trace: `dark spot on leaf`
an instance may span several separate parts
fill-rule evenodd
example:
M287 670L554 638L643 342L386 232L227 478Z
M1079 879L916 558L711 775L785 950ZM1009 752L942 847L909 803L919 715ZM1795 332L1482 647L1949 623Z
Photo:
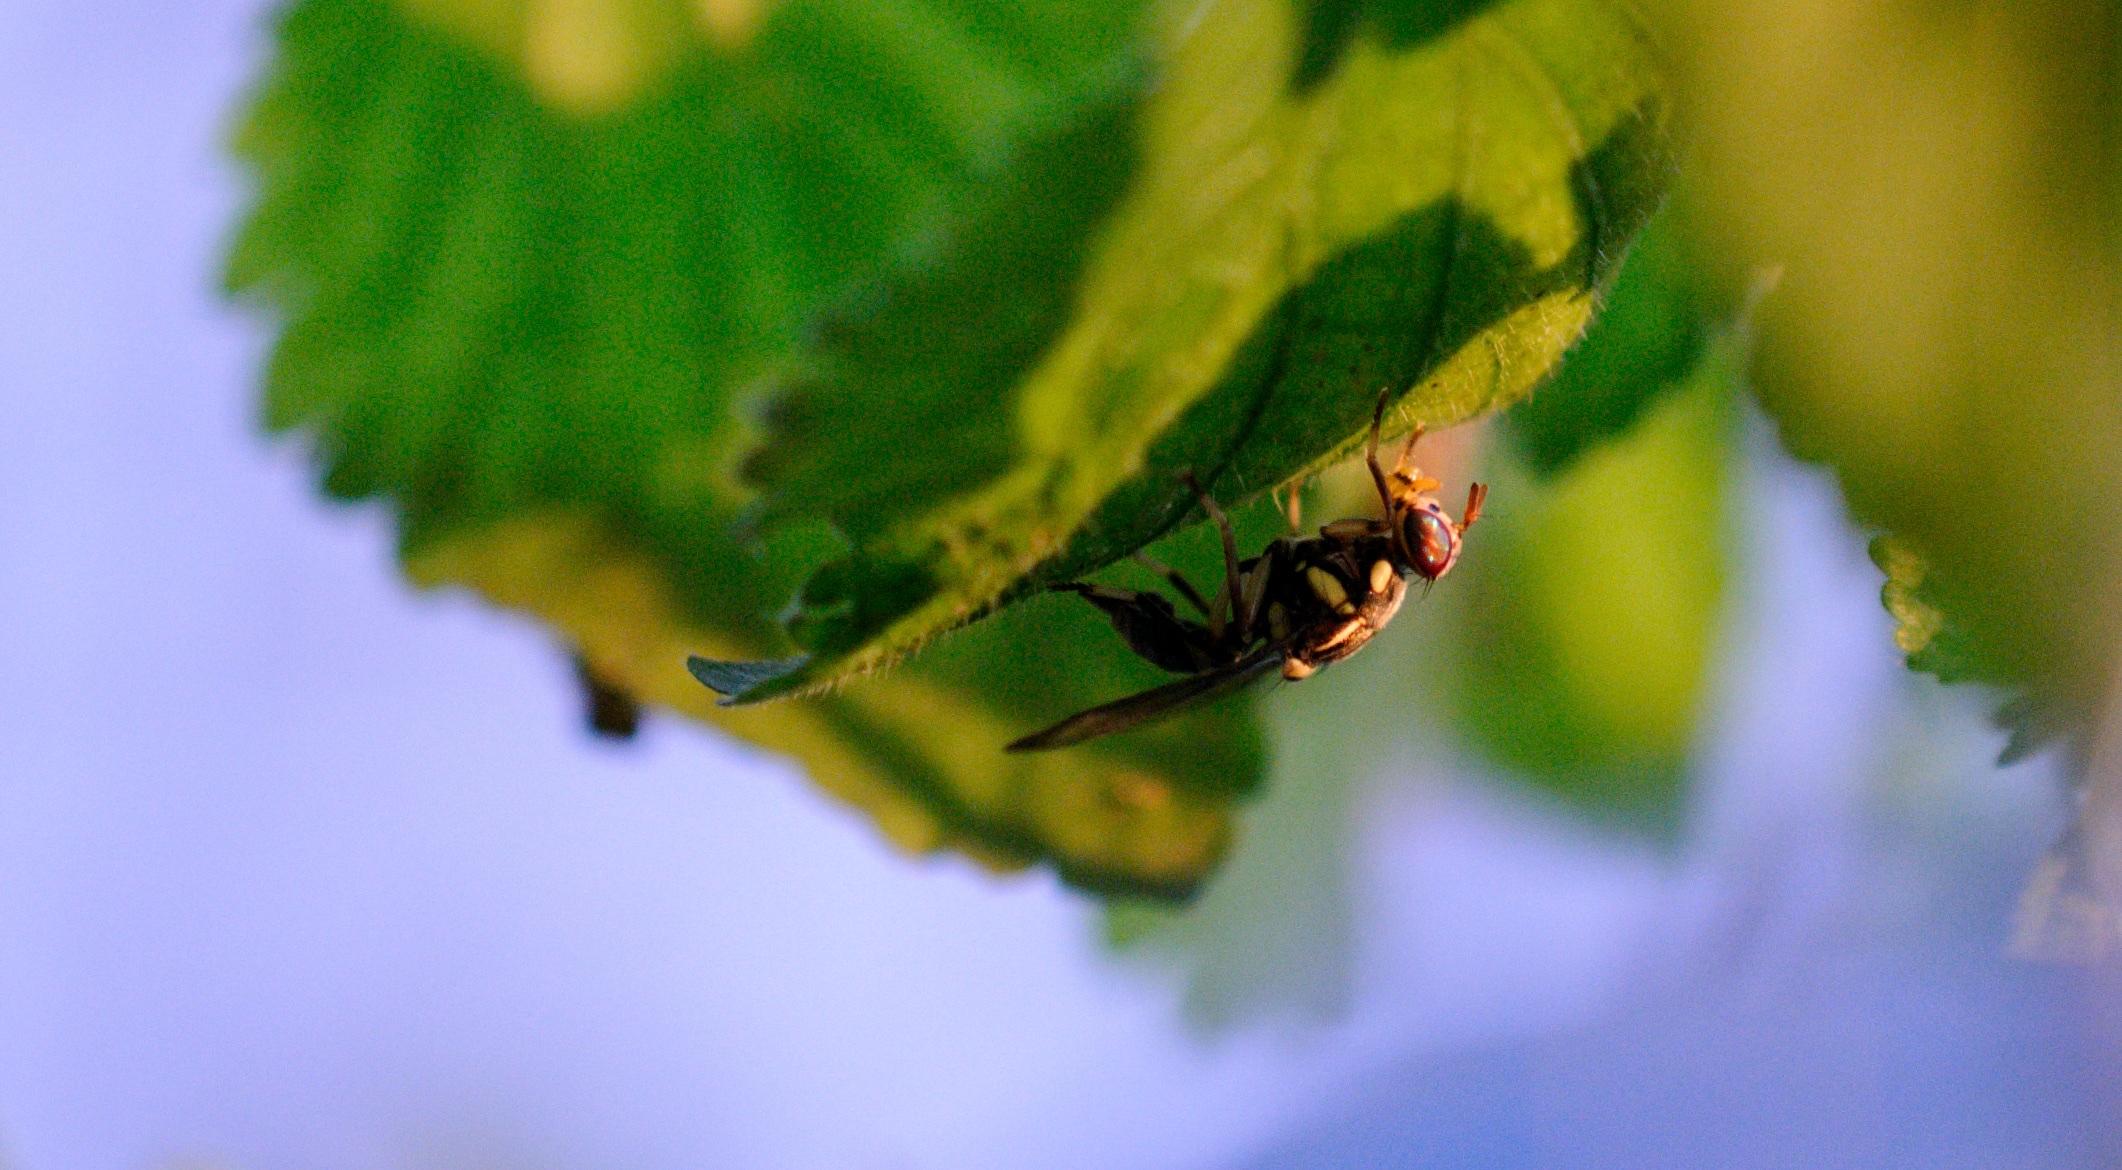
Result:
M1417 46L1450 31L1453 27L1492 6L1497 0L1364 0L1364 16L1379 29L1388 48L1399 50Z
M1388 49L1402 50L1427 42L1491 6L1496 0L1310 0L1297 6L1302 29L1298 56L1291 80L1292 89L1301 96L1329 77L1349 44L1366 27L1372 29Z
M1365 0L1313 0L1298 6L1297 11L1303 26L1300 51L1291 81L1292 89L1299 95L1305 94L1328 77L1343 52L1358 31Z

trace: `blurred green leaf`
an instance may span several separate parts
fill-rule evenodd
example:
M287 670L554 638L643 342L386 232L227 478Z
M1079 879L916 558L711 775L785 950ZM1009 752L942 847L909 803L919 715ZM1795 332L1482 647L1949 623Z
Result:
M1982 681L1994 683L2004 681L1994 665L1981 662L1978 650L1961 627L1944 613L1925 587L1931 571L1922 556L1904 542L1891 536L1877 536L1869 546L1870 557L1886 578L1881 591L1882 603L1896 621L1895 643L1907 656L1909 668L1934 675L1943 683Z
M2013 718L2087 739L2122 640L2122 610L2112 603L2122 557L2122 394L2117 394L2122 311L2115 78L2122 34L2110 6L2043 0L1997 8L1892 4L1881 0L1780 0L1776 3L1670 5L1667 43L1683 55L1705 146L1694 179L1700 246L1733 285L1758 264L1782 265L1788 276L1762 310L1755 390L1791 453L1834 468L1856 521L1894 537L1892 562L1923 566L1920 583L1895 586L1937 615L1938 640L1912 655L1912 667L2024 689Z
M2006 696L1996 708L1993 721L2010 735L1997 763L2012 764L2072 736L2090 716L2075 705L2029 691L2008 668L1986 657L1981 643L1970 635L1961 619L1943 609L1933 587L1933 571L1926 559L1903 539L1884 534L1870 542L1870 558L1886 577L1881 589L1882 603L1896 621L1895 639L1911 670L1931 674L1944 683L1981 683L2001 690Z
M1504 431L1535 473L1545 478L1568 468L1581 453L1627 430L1668 390L1678 387L1700 359L1711 327L1696 271L1674 212L1669 211L1652 220L1630 250L1597 319L1550 380L1506 414Z
M1046 862L1079 887L1166 898L1190 895L1229 845L1234 802L1257 788L1267 762L1247 697L1077 751L1005 757L999 747L1033 726L1157 680L1083 605L1037 597L1041 583L1097 571L1144 544L1212 579L1217 554L1173 479L1188 466L1234 503L1347 453L1380 386L1404 390L1398 418L1448 424L1522 396L1576 337L1617 257L1660 197L1671 167L1660 78L1636 26L1601 0L1516 0L1423 23L1393 5L1362 5L1325 58L1299 48L1308 16L1277 0L1233 0L1184 23L1125 3L797 0L738 11L637 0L561 8L612 25L545 28L546 7L447 0L300 0L279 21L279 52L237 136L260 190L228 261L230 290L274 309L285 323L266 377L265 422L309 438L332 496L394 503L408 575L425 586L461 585L557 628L600 679L795 757L906 849L956 849L1000 869ZM986 613L909 669L790 704L725 711L685 672L684 659L814 654L780 689L845 680ZM1275 530L1271 508L1241 513L1250 547ZM1300 53L1317 75L1292 85Z
M1662 830L1674 825L1718 641L1729 552L1728 471L1734 441L1733 408L1744 339L1730 335L1709 346L1694 371L1627 431L1586 452L1558 476L1538 480L1502 448L1492 470L1496 505L1478 533L1481 558L1469 557L1466 611L1452 629L1458 652L1446 679L1455 724L1470 745L1495 764L1584 808Z

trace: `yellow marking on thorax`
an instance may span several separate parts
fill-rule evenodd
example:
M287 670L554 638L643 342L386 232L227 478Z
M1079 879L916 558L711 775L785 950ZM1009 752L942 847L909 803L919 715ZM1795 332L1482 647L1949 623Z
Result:
M1318 599L1337 612L1346 612L1351 608L1346 588L1336 575L1314 564L1306 568L1305 574L1307 582Z

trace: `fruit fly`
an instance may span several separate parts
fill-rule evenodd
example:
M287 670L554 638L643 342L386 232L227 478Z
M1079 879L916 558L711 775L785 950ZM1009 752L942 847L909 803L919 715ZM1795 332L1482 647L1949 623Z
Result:
M1220 532L1226 581L1211 602L1177 571L1144 559L1201 618L1180 617L1172 601L1161 594L1071 581L1053 588L1077 594L1104 612L1131 650L1151 663L1186 678L1076 714L1007 746L1014 753L1061 748L1164 718L1192 704L1230 693L1278 670L1285 680L1300 680L1355 653L1392 619L1402 604L1411 575L1433 583L1456 565L1465 531L1479 519L1487 491L1485 484L1472 484L1461 519L1453 521L1433 494L1441 485L1411 464L1422 427L1411 433L1390 473L1379 462L1378 451L1386 398L1381 394L1372 422L1365 458L1385 512L1383 519L1349 518L1326 524L1313 536L1278 537L1259 556L1240 562L1229 519L1189 473L1182 476ZM1292 496L1292 530L1298 528Z

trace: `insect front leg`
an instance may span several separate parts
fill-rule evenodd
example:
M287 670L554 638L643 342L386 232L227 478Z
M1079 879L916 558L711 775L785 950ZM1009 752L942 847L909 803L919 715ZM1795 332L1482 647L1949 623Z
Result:
M1378 454L1383 416L1389 399L1390 389L1382 389L1376 402L1366 450L1366 463L1387 516L1392 514L1393 497L1387 477L1378 460Z
M1415 483L1416 490L1435 490L1437 484L1432 479L1425 487L1421 481L1425 479L1413 464L1414 450L1426 433L1426 427L1418 422L1412 429L1396 460L1393 478Z
M1302 536L1302 506L1301 495L1308 482L1308 476L1299 476L1289 487L1289 494L1286 501L1282 500L1277 492L1277 504L1286 516L1291 536Z
M1181 471L1181 479L1194 493L1204 510L1216 524L1220 536L1226 571L1224 595L1229 599L1232 619L1236 630L1236 644L1241 647L1250 641L1250 616L1243 602L1244 586L1233 530L1226 514L1198 483L1191 470Z

